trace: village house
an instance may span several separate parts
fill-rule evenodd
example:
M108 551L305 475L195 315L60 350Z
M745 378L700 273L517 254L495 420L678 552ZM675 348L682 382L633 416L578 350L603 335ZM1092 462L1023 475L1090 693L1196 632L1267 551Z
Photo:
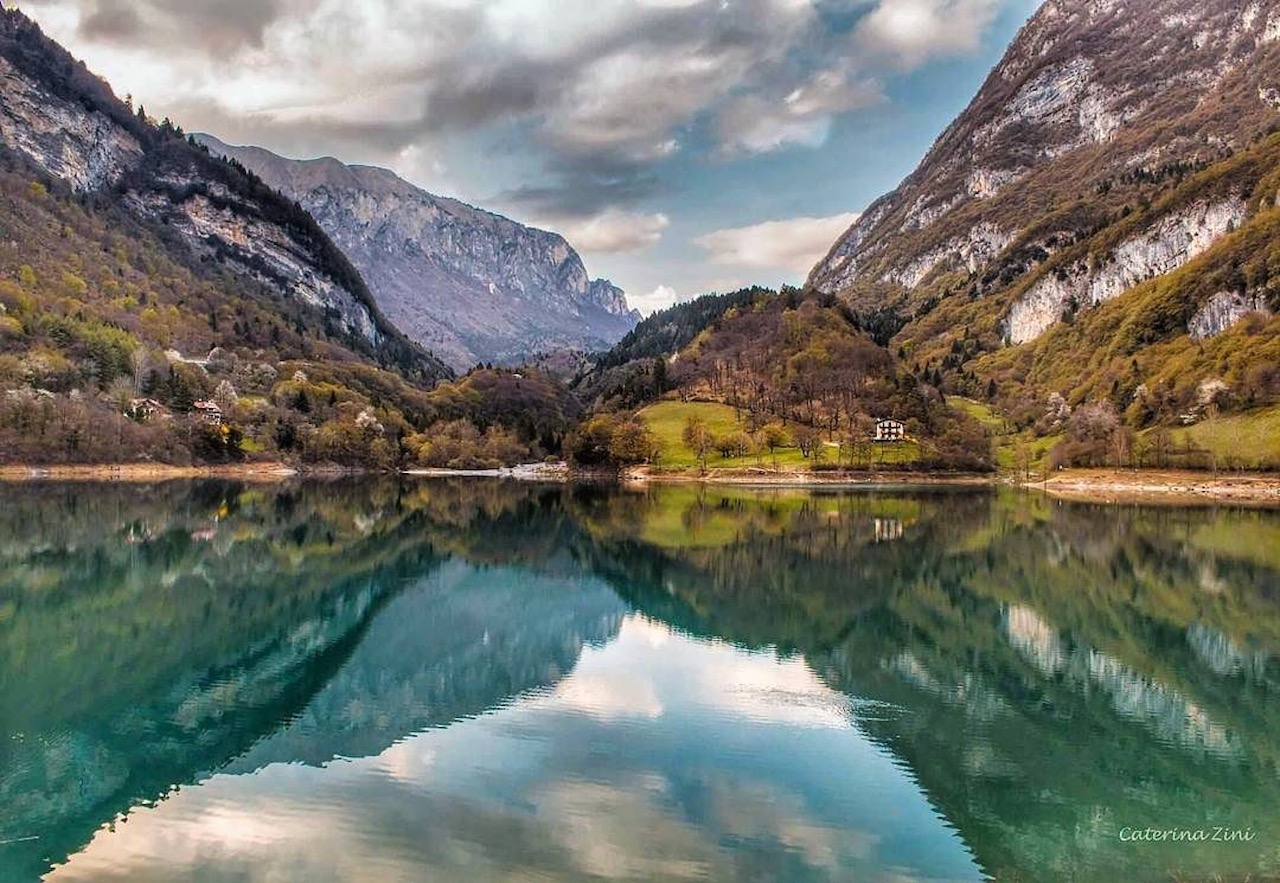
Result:
M904 440L906 436L906 428L904 423L894 419L881 419L876 421L876 426L874 438L874 442L896 442Z
M147 423L153 420L167 418L170 414L163 404L153 398L138 398L130 401L128 408L125 412L125 416L142 423Z
M207 424L213 426L221 426L223 422L223 416L222 409L215 402L208 400L200 400L195 402L193 407L196 414Z

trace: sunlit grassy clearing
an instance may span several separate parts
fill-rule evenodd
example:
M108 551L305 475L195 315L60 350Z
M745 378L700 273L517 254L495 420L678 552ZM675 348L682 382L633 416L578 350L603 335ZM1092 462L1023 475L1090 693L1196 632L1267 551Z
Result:
M658 438L662 445L661 467L675 469L697 468L699 464L696 454L684 443L683 434L689 418L700 418L710 431L718 437L748 431L745 422L740 420L732 407L720 403L663 401L642 410L638 415ZM752 456L724 458L714 450L707 459L708 469L725 469L757 467L791 469L812 468L813 460L804 457L798 448L788 445L771 453L766 450ZM919 459L919 448L914 442L875 445L873 464L880 465L911 463ZM839 455L836 447L828 442L824 459L828 463L834 463Z

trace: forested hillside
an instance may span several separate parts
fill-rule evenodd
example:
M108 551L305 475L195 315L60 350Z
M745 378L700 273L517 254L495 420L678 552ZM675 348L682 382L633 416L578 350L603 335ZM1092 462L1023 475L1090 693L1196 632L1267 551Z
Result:
M157 123L127 105L17 11L0 11L0 230L0 461L32 464L145 460L179 464L279 457L310 462L384 466L402 461L402 440L435 419L430 388L451 372L383 319L358 273L306 213L233 164L212 157L168 120Z
M933 385L875 340L847 307L831 296L815 296L791 289L779 295L755 289L724 297L712 296L655 316L600 362L612 365L614 385L595 397L594 415L571 440L572 452L580 461L685 465L780 466L779 450L793 452L786 465L803 468L863 468L873 465L983 471L994 468L989 435L975 419L953 408ZM878 419L901 421L907 436L891 455L873 445ZM641 407L663 399L681 402L684 425L672 439L662 426L671 416ZM668 339L682 345L667 351Z
M610 407L630 407L660 396L669 389L665 363L673 358L701 334L718 323L729 311L743 308L777 296L777 292L758 286L723 294L707 294L656 312L642 321L618 343L605 353L597 355L587 369L579 373L572 384L576 392L584 401Z

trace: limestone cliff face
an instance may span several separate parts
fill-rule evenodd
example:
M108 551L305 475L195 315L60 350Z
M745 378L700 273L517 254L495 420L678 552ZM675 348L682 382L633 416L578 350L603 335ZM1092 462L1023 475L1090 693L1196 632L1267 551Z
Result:
M7 149L75 191L118 202L137 216L176 232L201 260L214 261L283 299L311 307L316 319L361 352L380 361L419 369L431 379L449 373L439 362L412 346L380 313L363 280L314 221L278 195L186 140L178 130L141 119L114 96L107 84L91 74L20 12L0 9L0 138Z
M540 352L557 349L603 349L613 344L635 325L639 317L627 307L624 293L606 280L591 280L580 257L559 234L529 228L501 216L422 191L385 169L345 165L333 159L294 162L258 148L229 146L209 136L199 136L213 153L231 157L309 211L366 277L383 311L411 336L461 370L480 362L518 362Z
M1067 309L1089 309L1142 282L1185 265L1240 225L1257 210L1244 199L1247 186L1224 179L1187 199L1163 199L1179 185L1246 148L1280 119L1280 0L1155 0L1146 4L1110 0L1048 0L1024 28L966 110L945 130L921 164L897 189L875 201L812 271L809 287L838 294L864 315L890 316L888 336L900 332L904 343L918 343L944 323L923 318L956 297L983 302L965 317L993 316L1008 344L1033 340L1059 321ZM1127 230L1141 214L1142 231Z
M1233 291L1222 291L1211 296L1192 317L1188 324L1188 332L1194 340L1203 340L1220 335L1250 314L1270 315L1271 311L1263 298L1257 295L1247 295Z
M1007 320L1007 336L1014 345L1030 341L1061 320L1066 310L1092 307L1112 299L1141 282L1177 268L1203 252L1222 236L1239 225L1248 214L1244 200L1234 199L1210 204L1199 204L1181 212L1164 217L1152 230L1122 243L1095 267L1086 261L1074 264L1059 274L1046 276L1012 304Z
M53 96L4 57L0 57L0 136L6 145L33 160L80 191L90 191L115 184L129 171L141 164L144 151L138 139L100 111L89 111Z

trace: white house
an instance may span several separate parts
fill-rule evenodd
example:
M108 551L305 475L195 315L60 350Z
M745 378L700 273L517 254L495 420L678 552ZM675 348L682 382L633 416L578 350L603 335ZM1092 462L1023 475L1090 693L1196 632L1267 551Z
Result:
M906 436L906 428L904 423L894 419L881 419L876 422L874 441L879 442L895 442L904 440Z

